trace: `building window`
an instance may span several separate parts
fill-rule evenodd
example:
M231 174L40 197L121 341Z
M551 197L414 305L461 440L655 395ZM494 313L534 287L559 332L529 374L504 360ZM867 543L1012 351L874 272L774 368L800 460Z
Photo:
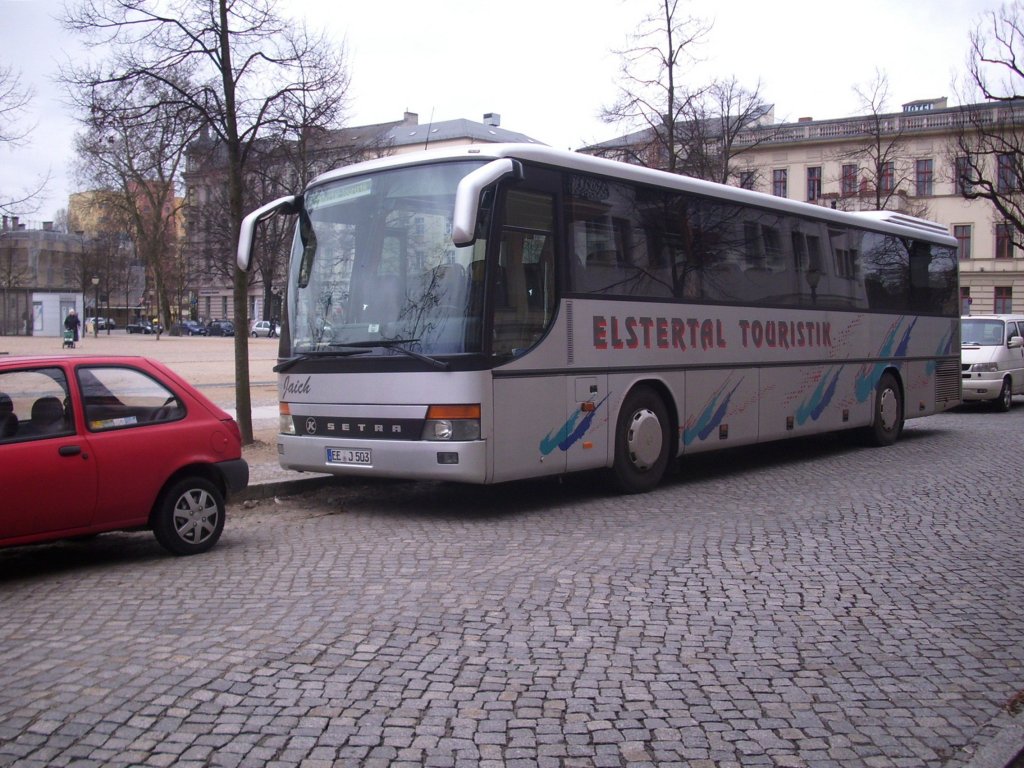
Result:
M955 171L957 192L962 195L970 194L973 190L973 185L971 181L972 176L970 158L966 156L958 156L955 161Z
M1015 164L1013 155L1009 153L1002 153L997 156L997 190L1002 193L1017 191L1019 188L1019 175Z
M1012 287L1002 287L998 286L994 288L994 314L1008 314L1012 313Z
M970 287L960 287L961 309L961 315L965 316L970 315L972 300L970 294Z
M960 260L969 260L972 256L972 225L953 225L953 233L958 242L958 252Z
M1009 222L1004 221L996 224L995 233L995 258L1000 259L1011 259L1013 256L1013 246L1011 226Z
M821 198L822 190L822 171L821 167L809 167L807 170L807 200L813 202Z
M895 188L895 171L893 161L885 162L881 167L881 175L879 181L879 190L883 193L892 193Z
M755 188L756 172L751 170L740 171L740 187L744 189L752 190Z
M851 196L857 194L857 184L858 168L856 164L845 164L842 166L841 183L841 194L844 196Z
M916 161L916 187L917 197L933 196L933 163L932 159L920 159Z
M788 197L787 182L787 169L777 169L773 171L772 195L783 197Z

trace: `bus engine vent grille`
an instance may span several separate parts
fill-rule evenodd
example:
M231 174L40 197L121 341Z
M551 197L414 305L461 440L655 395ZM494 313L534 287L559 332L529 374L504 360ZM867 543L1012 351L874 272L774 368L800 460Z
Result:
M953 401L959 402L961 398L961 374L959 361L953 360L944 360L936 363L935 388L935 398L937 403Z
M571 366L574 362L574 344L573 321L573 301L566 301L566 308L567 342L567 364Z

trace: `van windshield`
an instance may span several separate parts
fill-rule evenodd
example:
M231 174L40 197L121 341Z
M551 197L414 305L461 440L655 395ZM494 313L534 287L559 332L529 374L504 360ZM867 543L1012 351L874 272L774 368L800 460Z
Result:
M966 319L962 321L962 346L1003 346L1006 342L1005 328L1003 321L988 319L984 320L980 319L971 320Z

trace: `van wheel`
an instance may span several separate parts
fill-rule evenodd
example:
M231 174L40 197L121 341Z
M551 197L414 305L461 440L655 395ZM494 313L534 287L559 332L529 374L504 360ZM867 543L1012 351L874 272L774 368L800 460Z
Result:
M651 387L641 386L631 391L624 400L618 416L615 441L615 454L612 474L617 487L624 493L641 493L653 489L662 479L670 459L671 427L667 409L660 396Z
M902 431L904 423L904 408L902 394L897 379L892 374L887 372L882 375L877 386L875 397L873 420L872 424L868 429L868 436L870 443L876 446L887 446L896 442Z
M223 496L213 483L201 477L186 477L166 488L158 500L153 513L152 528L157 541L166 549L176 555L192 555L207 551L217 543L224 528L226 511Z
M1012 406L1012 393L1010 380L1007 378L1003 380L1001 391L999 395L996 399L992 401L994 406L998 412L1008 412Z

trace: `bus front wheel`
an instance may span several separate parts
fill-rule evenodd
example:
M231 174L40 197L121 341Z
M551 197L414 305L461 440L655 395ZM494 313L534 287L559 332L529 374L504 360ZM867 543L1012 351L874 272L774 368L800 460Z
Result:
M868 434L870 442L877 446L887 446L896 442L902 431L904 423L904 406L902 394L898 381L892 373L886 372L881 377L877 386L875 397L873 421Z
M615 454L612 474L617 487L625 493L639 493L651 490L659 483L665 472L670 458L671 426L666 406L660 396L650 387L642 386L634 389L627 395L619 412L615 441Z

